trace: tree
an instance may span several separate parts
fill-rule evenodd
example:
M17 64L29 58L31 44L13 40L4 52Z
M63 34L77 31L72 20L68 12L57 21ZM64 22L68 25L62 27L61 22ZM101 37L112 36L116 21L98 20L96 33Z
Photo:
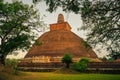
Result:
M72 63L72 56L68 53L66 53L62 59L62 63L65 63L66 64L66 68L69 68L70 67L70 63Z
M78 62L75 64L74 64L73 68L78 71L83 71L87 70L87 64L89 63L89 59L87 58L83 58L78 61L80 62Z
M5 59L7 55L17 50L27 50L31 45L33 40L34 42L35 38L35 33L34 33L37 28L39 31L41 24L41 20L40 22L38 11L32 6L30 6L26 4L24 4L21 2L6 3L0 2L0 64L1 62L4 66L5 64Z
M0 2L3 2L3 0L0 0Z
M120 5L120 0L101 0L93 2L88 1L87 3L83 3L83 7L84 6L81 10L82 10L82 16L84 24L84 25L83 29L87 30L91 30L90 31L88 34L88 39L87 39L90 44L93 44L93 46L96 46L96 44L98 45L102 45L102 47L106 46L106 51L107 49L110 53L110 55L116 59L120 57L120 7L119 3ZM117 52L117 57L116 55Z
M6 59L6 65L7 67L16 68L18 63L19 63L20 59L8 59L10 58Z
M64 11L68 12L66 11L72 12L70 11L77 13L75 14L79 13L80 9L80 5L82 1L83 0L33 0L33 3L36 3L41 1L45 1L47 3L45 4L49 6L47 10L50 12L51 12L55 11L58 7L62 7L63 11Z
M118 59L120 56L120 4L120 0L44 0L49 7L48 6L48 11L51 12L55 11L58 7L62 7L63 9L63 11L69 12L73 12L79 14L81 14L83 22L83 26L82 29L84 30L88 30L87 41L90 44L95 47L98 45L103 45L100 47L105 47L108 52L109 50L110 56L115 57L117 52ZM35 0L37 1L39 0Z

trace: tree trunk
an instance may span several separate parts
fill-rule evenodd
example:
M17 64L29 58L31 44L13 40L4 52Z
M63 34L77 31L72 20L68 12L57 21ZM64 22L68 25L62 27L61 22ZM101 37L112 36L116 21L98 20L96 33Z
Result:
M4 65L5 67L5 62L6 56L4 55L3 54L0 58L0 63Z
M7 55L4 53L4 49L2 49L2 44L0 47L0 63L5 66L5 60Z
M66 65L66 68L69 68L70 66L70 64L68 62Z

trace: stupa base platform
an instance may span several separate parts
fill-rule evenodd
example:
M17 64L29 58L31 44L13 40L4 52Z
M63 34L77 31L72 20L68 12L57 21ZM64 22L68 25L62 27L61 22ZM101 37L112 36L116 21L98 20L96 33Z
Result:
M16 69L22 71L37 72L53 72L61 68L45 68L33 67L20 67Z
M56 71L56 70L61 68L62 66L63 68L63 64L61 63L24 63L26 64L22 63L19 63L18 66L20 66L16 69L23 71L27 71L40 72L49 72Z

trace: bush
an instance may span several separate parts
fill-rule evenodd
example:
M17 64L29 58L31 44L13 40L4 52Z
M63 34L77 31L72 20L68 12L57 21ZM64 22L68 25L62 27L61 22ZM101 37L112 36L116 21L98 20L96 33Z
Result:
M89 59L85 58L84 58L80 59L80 61L78 63L74 64L73 68L78 71L85 71L87 68L87 64L89 61Z
M71 63L73 62L72 57L70 53L66 53L63 57L61 61L63 61L61 62L66 64L66 68L69 68Z
M19 61L19 59L6 59L6 63L4 69L1 71L4 72L11 74L18 75L19 73L19 71L17 69L17 65Z
M16 68L17 65L19 61L19 59L6 59L6 66L14 68Z

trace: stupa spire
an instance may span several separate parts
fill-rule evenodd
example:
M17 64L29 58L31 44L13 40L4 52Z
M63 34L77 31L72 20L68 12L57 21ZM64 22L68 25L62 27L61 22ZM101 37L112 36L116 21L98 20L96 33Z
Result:
M58 20L57 23L61 23L64 22L64 18L63 14L59 14L58 16Z
M57 23L53 24L50 24L50 31L57 30L65 30L70 31L71 30L71 26L68 24L69 23L64 21L64 17L63 14L59 14L58 17Z

